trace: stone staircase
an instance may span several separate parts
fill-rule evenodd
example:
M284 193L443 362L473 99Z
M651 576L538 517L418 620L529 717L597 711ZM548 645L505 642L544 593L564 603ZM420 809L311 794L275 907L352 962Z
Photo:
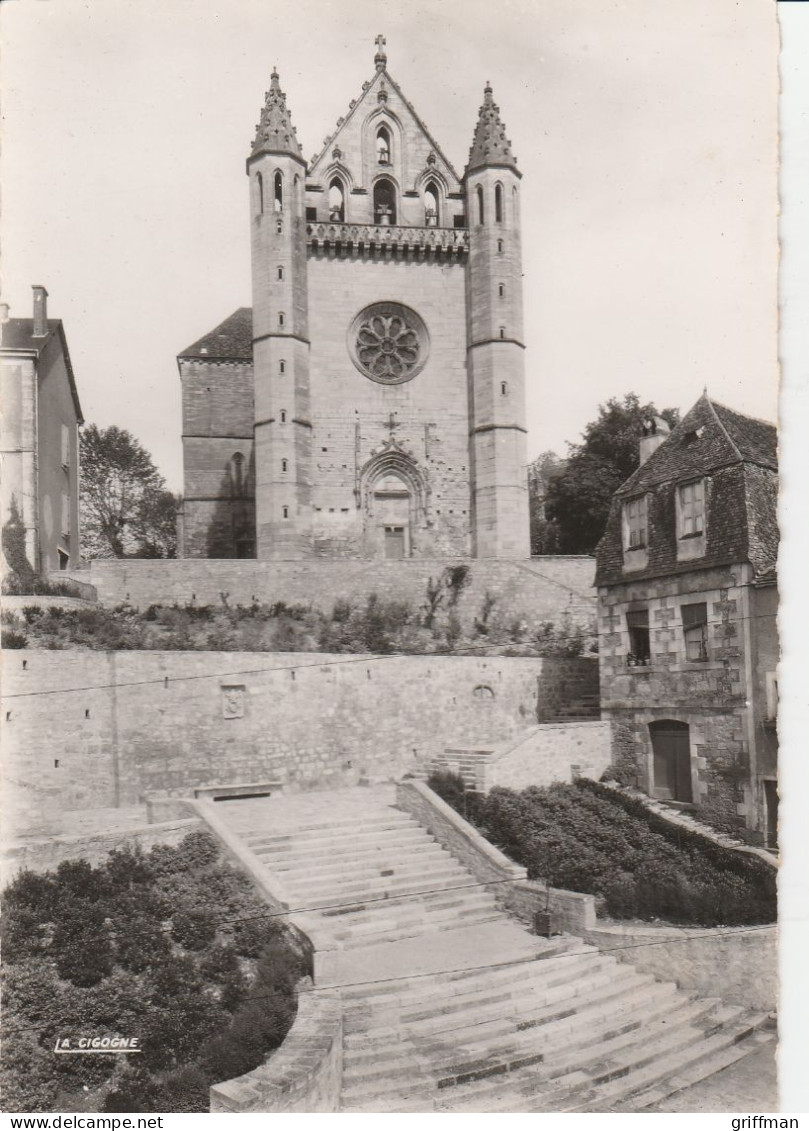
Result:
M497 908L494 897L410 816L395 809L392 786L228 802L216 810L283 885L295 908L307 908L320 967L317 986L340 988L345 1010L344 1068L341 1110L348 1112L539 1112L641 1110L737 1061L775 1038L765 1015L713 999L700 999L626 965L573 937L539 938Z

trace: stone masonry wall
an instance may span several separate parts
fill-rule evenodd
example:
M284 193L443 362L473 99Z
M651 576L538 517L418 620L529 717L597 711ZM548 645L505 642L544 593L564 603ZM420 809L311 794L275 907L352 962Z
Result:
M225 592L231 605L249 605L254 598L264 602L310 603L328 612L338 598L362 602L371 592L412 602L417 609L423 605L429 578L437 580L447 566L468 564L470 581L461 596L457 611L461 619L479 616L487 592L497 598L492 617L518 618L534 630L548 621L558 623L565 613L577 624L589 625L595 616L595 599L592 587L593 559L585 557L537 558L523 562L479 561L466 559L383 561L299 561L143 560L93 561L89 576L105 606L126 602L143 609L153 604L218 604Z
M546 786L556 782L567 782L582 776L597 780L611 763L611 731L609 722L597 720L586 722L574 722L542 725L536 728L524 739L486 762L484 773L485 789L499 786L520 790L533 785Z
M421 769L448 745L496 744L518 736L537 721L538 680L553 662L535 658L394 656L374 657L293 653L120 652L30 651L6 659L3 702L6 810L21 827L8 830L9 839L22 835L36 818L37 802L50 806L50 834L60 831L53 798L63 810L138 805L147 793L186 794L195 787L273 780L293 789L392 779ZM483 685L491 694L474 694ZM25 797L24 811L16 802Z
M760 822L751 768L751 733L748 702L750 674L746 666L745 632L749 616L746 582L743 565L688 572L678 577L632 582L599 590L599 612L601 703L603 717L610 719L613 730L613 758L617 779L655 796L654 763L649 724L662 719L689 724L693 800L700 817L719 830L753 836ZM707 606L707 661L687 660L681 606L704 602ZM642 666L629 666L627 658L630 650L626 611L641 608L649 609L651 662Z

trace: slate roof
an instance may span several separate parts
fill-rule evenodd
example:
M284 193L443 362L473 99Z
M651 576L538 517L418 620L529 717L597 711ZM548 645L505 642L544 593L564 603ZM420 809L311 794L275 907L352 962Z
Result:
M251 307L241 307L212 330L179 354L178 358L197 358L239 360L252 360L252 349L253 331Z
M669 437L618 490L617 494L622 497L636 494L669 480L700 476L732 464L751 463L777 471L777 431L774 425L741 414L712 400L705 393L672 431Z
M597 585L608 585L639 581L743 561L751 562L757 583L769 583L775 580L779 534L777 518L778 478L776 426L744 415L703 395L655 452L616 492L603 538L597 549ZM704 477L708 480L707 542L704 556L678 562L674 494L677 484ZM622 507L626 499L645 494L648 508L648 566L628 573L623 570Z
M47 319L48 334L36 337L33 334L33 318L11 318L2 324L2 340L0 344L0 351L13 353L18 351L35 352L39 359L51 342L58 340L64 358L74 407L79 425L84 421L63 324L61 319Z

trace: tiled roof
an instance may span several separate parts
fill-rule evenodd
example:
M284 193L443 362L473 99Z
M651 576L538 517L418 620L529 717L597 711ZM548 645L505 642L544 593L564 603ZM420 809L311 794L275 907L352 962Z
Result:
M179 354L180 358L197 357L242 360L252 360L252 342L253 338L252 307L241 307L212 330Z
M775 426L737 413L703 395L655 452L616 492L603 538L597 548L597 585L609 585L637 581L746 561L751 564L757 581L774 581L779 539L777 516L778 479L777 472L777 434ZM678 562L675 495L678 483L704 477L706 481L706 543L704 556ZM624 571L622 512L624 500L643 494L647 500L648 526L648 566L628 573Z
M48 334L36 337L33 334L33 318L11 318L2 324L2 337L0 341L0 351L35 351L40 357L47 346L55 339L59 340L67 371L71 394L78 422L82 424L84 419L82 412L63 325L61 319L47 319Z
M743 415L714 401L710 401L714 411L745 462L751 462L777 470L778 465L777 444L777 430L775 425Z
M624 496L639 493L666 481L707 474L719 468L736 463L754 463L777 471L777 435L775 426L743 415L713 401L704 394L673 430L671 434L649 458L619 489L618 494Z

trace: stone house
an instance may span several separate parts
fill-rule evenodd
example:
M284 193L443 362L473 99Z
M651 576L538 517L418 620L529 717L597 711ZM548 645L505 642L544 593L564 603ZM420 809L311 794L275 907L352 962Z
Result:
M192 558L257 557L264 560L446 558L528 559L529 555L520 212L521 175L489 84L485 88L466 168L459 175L388 70L384 38L379 35L372 71L317 154L305 160L277 72L273 72L247 165L252 261L252 308L240 308L178 355L183 411L184 495L181 556Z
M714 827L773 848L777 838L776 733L778 642L777 631L777 439L775 427L715 403L705 393L671 433L663 420L651 421L641 442L641 466L615 493L606 529L597 551L602 716L612 723L613 771L619 779L673 805L690 809Z
M25 528L25 549L28 563L39 573L76 567L79 563L79 429L83 418L62 321L47 318L47 290L42 286L33 286L33 317L10 319L7 305L3 304L0 316L0 402L2 406L2 485L0 492L3 525L15 511Z

